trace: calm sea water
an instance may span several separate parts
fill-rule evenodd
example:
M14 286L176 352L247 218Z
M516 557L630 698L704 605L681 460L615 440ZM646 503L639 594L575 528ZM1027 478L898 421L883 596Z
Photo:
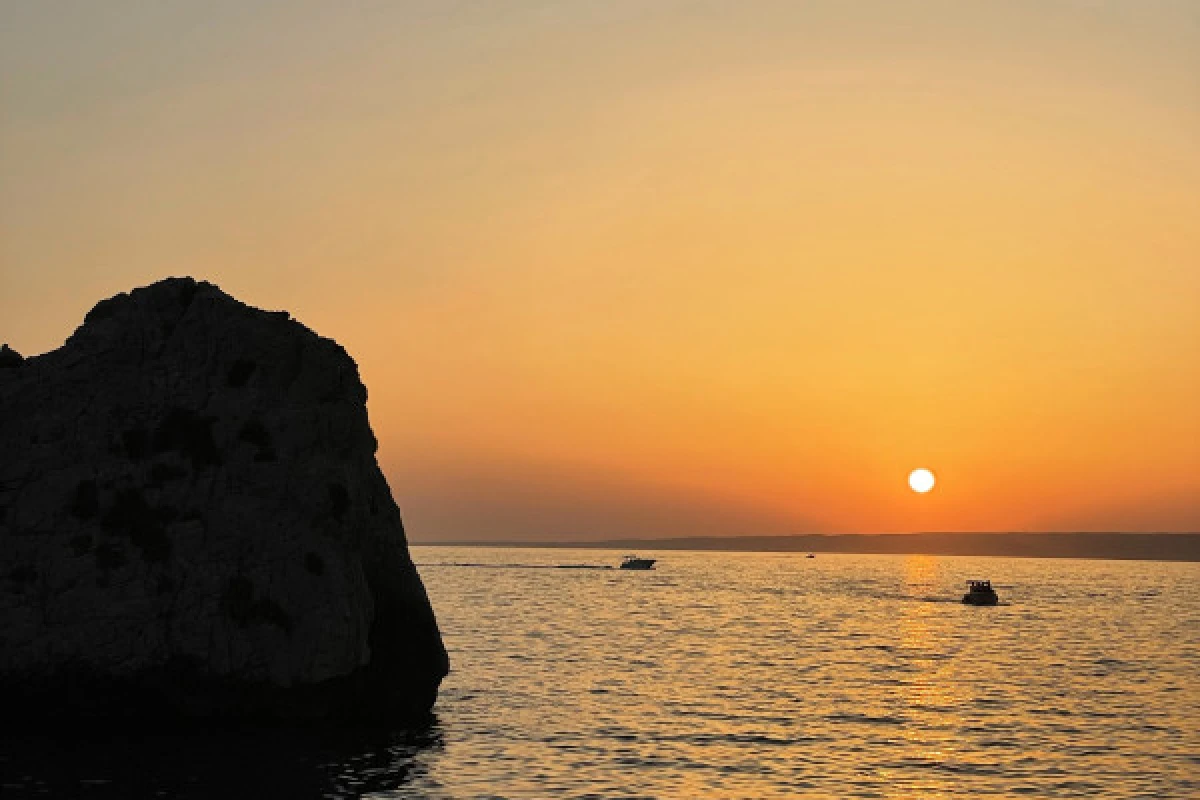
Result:
M655 572L553 568L558 565L614 565L619 552L418 547L414 550L454 663L428 729L390 734L286 732L71 742L29 740L0 752L7 793L96 796L345 796L463 798L1107 797L1200 798L1200 564L980 558L665 552ZM989 577L998 588L1003 605L989 609L958 603L967 577Z

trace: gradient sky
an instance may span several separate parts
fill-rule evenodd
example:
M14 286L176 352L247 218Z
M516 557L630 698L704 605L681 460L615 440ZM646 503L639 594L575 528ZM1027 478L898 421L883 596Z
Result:
M51 2L0 4L0 337L28 356L59 346L98 299L173 274L208 279L252 305L283 309L343 344L360 363L383 462L413 540L936 530L1200 530L1200 2L1078 0L790 2ZM905 477L917 465L936 471L940 485L927 497L911 493Z

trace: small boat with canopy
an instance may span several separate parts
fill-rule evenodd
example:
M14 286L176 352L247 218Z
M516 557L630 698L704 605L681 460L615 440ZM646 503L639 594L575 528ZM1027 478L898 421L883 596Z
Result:
M968 588L968 592L962 597L962 603L965 604L981 606L986 605L996 605L998 602L998 596L992 587L989 580L970 580L967 582Z

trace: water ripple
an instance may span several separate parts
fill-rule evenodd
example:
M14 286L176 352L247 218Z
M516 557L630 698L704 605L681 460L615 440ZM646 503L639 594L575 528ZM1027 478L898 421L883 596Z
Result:
M564 797L1013 797L1188 797L1197 789L1200 708L1193 677L1200 668L1200 603L1194 590L1200 567L1188 564L874 556L824 556L818 560L783 554L666 553L655 573L520 571L487 574L467 569L422 569L456 665L438 707L446 747L428 763L428 775L439 780L441 798L475 798L485 785L505 798ZM428 549L424 560L503 564L614 563L620 554L597 551ZM958 601L965 577L992 576L1004 602L995 608L963 607ZM488 760L502 752L515 764L537 765L536 775ZM470 687L470 697L452 693L457 686Z
M666 553L653 573L610 569L622 554L598 551L413 548L454 662L429 729L381 738L289 736L249 740L146 737L141 741L92 743L85 747L0 742L1 791L7 796L244 796L422 798L911 798L1189 798L1200 797L1200 580L1200 564L935 557ZM958 602L966 577L992 577L1004 601L995 608L972 608Z

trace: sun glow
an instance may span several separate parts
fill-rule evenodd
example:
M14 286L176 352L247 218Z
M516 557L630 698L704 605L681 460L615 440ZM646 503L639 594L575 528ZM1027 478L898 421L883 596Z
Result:
M908 480L911 489L915 492L923 494L929 492L934 486L936 481L932 472L927 469L921 468L915 470L910 473Z

